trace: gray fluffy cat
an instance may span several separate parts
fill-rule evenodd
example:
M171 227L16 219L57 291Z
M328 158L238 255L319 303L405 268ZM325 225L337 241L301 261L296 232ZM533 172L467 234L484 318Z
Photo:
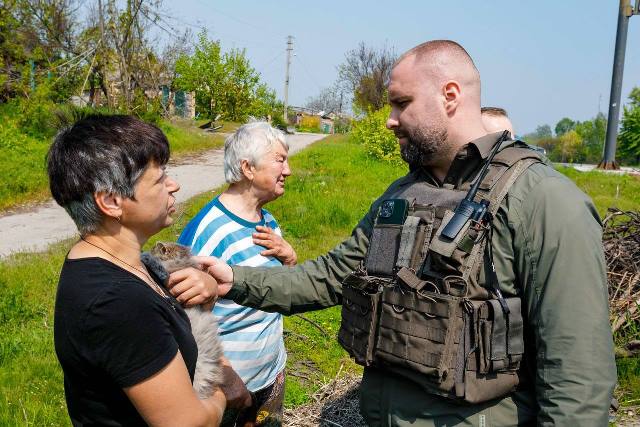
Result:
M192 333L195 339L198 350L193 387L200 399L205 399L212 395L214 387L220 385L223 380L223 372L220 359L223 355L222 347L218 339L218 324L211 311L204 310L199 307L184 308L186 313L190 320ZM142 262L166 285L169 275L175 271L189 267L199 268L198 264L193 261L190 248L176 243L159 242L150 251L142 254Z

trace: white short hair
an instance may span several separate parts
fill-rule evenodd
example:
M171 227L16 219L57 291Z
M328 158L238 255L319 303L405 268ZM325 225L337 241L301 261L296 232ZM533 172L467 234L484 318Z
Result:
M241 164L242 160L247 160L251 166L256 166L265 155L272 150L276 143L280 143L288 151L289 147L287 143L283 132L274 128L268 123L264 121L252 121L238 128L233 134L226 138L224 150L224 173L226 182L231 183L236 183L241 181L244 176L242 172Z

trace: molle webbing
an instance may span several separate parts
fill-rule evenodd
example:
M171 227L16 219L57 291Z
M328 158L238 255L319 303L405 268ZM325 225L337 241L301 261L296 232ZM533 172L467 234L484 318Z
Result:
M384 196L390 199L404 199L409 201L408 215L402 225L376 224L372 232L364 269L352 273L343 284L343 319L338 339L359 364L387 369L418 383L431 393L475 403L503 396L511 391L518 383L517 373L524 350L521 302L517 297L504 299L507 309L492 297L491 288L487 286L487 274L483 275L485 248L488 244L491 223L477 223L470 219L452 241L440 234L456 206L465 195L471 183L464 184L461 189L437 188L420 181L414 182L407 180L394 193ZM537 153L527 148L510 146L497 153L479 187L475 201L489 200L489 219L496 215L510 188L528 167L541 161Z

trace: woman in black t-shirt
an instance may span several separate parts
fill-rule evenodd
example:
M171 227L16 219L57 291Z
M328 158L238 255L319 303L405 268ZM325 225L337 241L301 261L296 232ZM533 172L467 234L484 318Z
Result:
M157 127L128 116L89 116L60 132L51 147L47 158L51 192L57 203L64 207L78 227L81 238L71 249L63 265L57 291L54 320L54 339L56 352L64 373L65 396L72 423L77 426L100 425L120 426L141 425L173 426L218 425L226 404L225 395L217 388L210 398L199 400L192 388L197 350L187 317L180 304L212 304L217 285L210 276L193 268L179 272L178 283L168 293L140 260L141 247L150 237L171 223L178 184L164 172L169 156L168 140Z

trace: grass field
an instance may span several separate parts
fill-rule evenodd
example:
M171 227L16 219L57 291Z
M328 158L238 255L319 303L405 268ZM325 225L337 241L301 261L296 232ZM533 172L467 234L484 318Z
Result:
M3 114L5 110L0 109L0 212L25 203L45 200L50 197L46 173L45 157L51 142L51 137L34 136L24 132L18 126L14 116L7 114ZM216 134L206 134L193 125L193 121L183 120L168 121L164 120L159 125L170 140L172 155L178 156L193 152L220 147L224 140L223 136ZM237 124L228 124L220 131L228 131L236 128Z
M53 246L45 253L17 255L0 263L0 321L4 327L0 330L0 425L62 426L69 425L64 402L61 373L53 350L52 335L53 304L58 273L66 252L73 241L67 241ZM301 261L324 253L346 237L371 203L393 179L403 174L405 169L378 162L365 156L361 147L351 142L344 135L325 139L293 157L291 163L293 174L287 183L285 196L267 206L280 223L287 238L297 250ZM285 319L286 346L289 354L286 405L293 406L305 402L320 383L333 377L342 364L344 370L356 372L359 368L350 361L335 339L340 317L339 307L305 314L306 318L318 325L320 329L298 316ZM618 198L613 201L622 208L638 208L637 198L640 193L640 180L588 174L589 178L582 181L583 175L572 177L595 198L602 214L610 200L600 197L619 187ZM214 192L193 198L182 207L175 225L156 236L154 240L175 240L185 223L213 196ZM630 401L640 398L640 363L638 359L629 359L619 364L621 386L630 391L625 398Z

